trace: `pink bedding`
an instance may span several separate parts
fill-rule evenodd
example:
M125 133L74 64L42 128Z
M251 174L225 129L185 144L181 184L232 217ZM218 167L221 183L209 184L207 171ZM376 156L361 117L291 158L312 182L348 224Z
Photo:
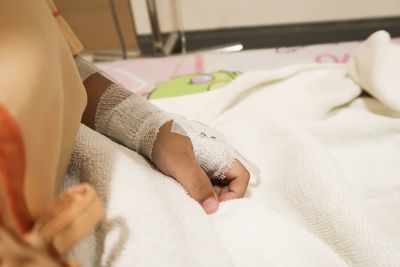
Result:
M213 72L223 71L234 72L244 72L262 69L271 69L288 65L308 63L346 63L354 49L358 46L359 42L343 42L338 43L293 47L247 50L241 52L222 54L218 54L210 52L206 53L181 55L168 57L150 58L141 58L125 60L118 60L113 62L99 63L98 66L111 76L133 91L147 96L158 84L186 74L197 74L201 73L207 75ZM393 42L400 43L400 38L394 38ZM197 75L196 79L204 79L204 75L199 76ZM223 78L223 82L229 82L227 79Z

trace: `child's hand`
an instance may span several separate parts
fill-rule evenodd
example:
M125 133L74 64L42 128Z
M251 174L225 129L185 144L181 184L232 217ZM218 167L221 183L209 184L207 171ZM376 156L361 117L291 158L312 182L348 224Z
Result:
M222 201L243 197L246 191L249 181L250 174L242 164L237 160L234 161L229 171L223 180L219 179L213 179L213 177L208 177L196 159L192 146L191 140L185 136L171 132L171 128L172 122L168 122L161 128L153 147L152 155L153 163L165 174L173 177L183 185L190 195L193 198L200 203L208 214L214 213L218 208L219 202Z
M88 95L88 102L82 120L85 124L99 132L116 140L151 160L161 171L179 181L192 197L201 204L207 213L212 213L216 211L220 201L244 197L249 181L249 173L246 169L236 158L235 151L225 142L214 136L214 131L201 123L189 121L183 118L177 118L176 114L170 114L161 110L145 99L103 76L95 66L78 57L76 61ZM188 133L193 136L187 136L171 132L172 120L181 122L181 126L187 126ZM204 139L200 135L204 133ZM159 134L155 135L160 128Z

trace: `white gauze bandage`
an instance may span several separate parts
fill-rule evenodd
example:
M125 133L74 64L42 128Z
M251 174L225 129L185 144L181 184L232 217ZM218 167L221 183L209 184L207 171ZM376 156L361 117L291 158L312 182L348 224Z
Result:
M206 172L208 176L218 179L224 179L231 168L233 163L239 156L233 148L228 143L224 141L222 134L202 123L195 121L190 121L182 117L175 117L171 128L171 132L185 136L187 136L191 141L195 156L200 165Z
M211 178L223 179L229 171L236 157L236 153L234 149L226 143L216 131L205 125L194 121L190 121L183 117L178 115L162 111L144 98L128 91L118 84L112 84L106 91L101 98L97 109L95 123L96 129L100 132L117 140L129 147L145 156L151 160L153 146L160 128L168 121L173 121L171 132L188 137L191 141L195 156L200 165Z
M173 121L171 132L188 137L191 141L195 156L200 165L210 177L218 179L224 179L238 155L232 147L224 141L222 135L204 124L194 121L190 121L180 115L164 112L144 98L126 89L121 85L117 83L112 83L101 97L97 107L95 118L95 127L97 131L108 136L113 139L136 151L151 160L153 147L155 141L160 128L168 121ZM83 81L94 73L104 74L98 68L77 56L75 60L82 79Z
M100 99L97 109L95 119L95 124L96 130L122 143L128 147L138 152L151 160L152 160L152 152L153 146L160 128L167 122L172 120L172 116L168 113L162 111L143 97L135 94L125 89L120 84L112 83Z

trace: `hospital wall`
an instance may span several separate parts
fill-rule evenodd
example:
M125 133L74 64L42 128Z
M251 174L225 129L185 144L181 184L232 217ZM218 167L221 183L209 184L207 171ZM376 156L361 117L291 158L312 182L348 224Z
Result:
M316 22L331 21L353 19L360 19L374 17L383 17L400 16L400 0L354 0L157 0L159 19L162 26L162 31L171 31L177 29L178 25L183 25L185 30L196 30L253 26L260 26L295 23ZM150 26L147 14L145 0L130 0L131 2L135 19L136 28L139 35L150 33ZM173 8L175 4L181 15L176 16ZM177 17L181 19L176 20Z

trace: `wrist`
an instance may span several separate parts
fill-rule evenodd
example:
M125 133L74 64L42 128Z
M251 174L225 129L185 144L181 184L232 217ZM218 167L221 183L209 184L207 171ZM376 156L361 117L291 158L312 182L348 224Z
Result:
M100 99L96 113L95 124L95 129L100 132L122 143L133 150L152 160L152 148L160 128L168 121L172 120L172 115L159 109L144 98L125 89L120 84L112 84Z

